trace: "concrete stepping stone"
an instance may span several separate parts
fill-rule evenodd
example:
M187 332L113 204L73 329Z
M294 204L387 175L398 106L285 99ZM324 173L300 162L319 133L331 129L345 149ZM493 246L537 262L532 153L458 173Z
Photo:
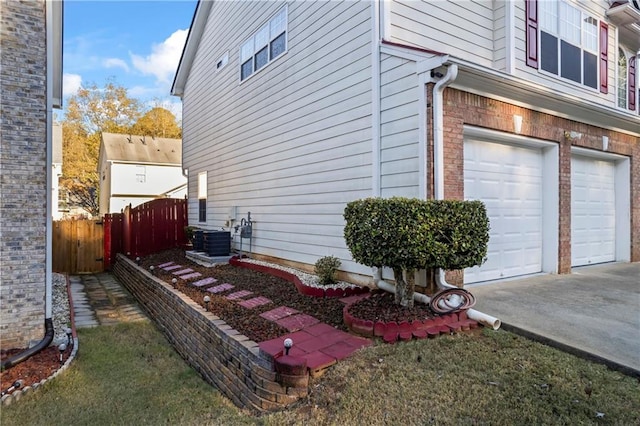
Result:
M246 308L250 309L267 304L272 302L271 300L265 297L259 296L261 297L257 297L239 302L238 304Z
M171 271L184 267L181 265L170 265L172 266L169 266L162 268L164 271Z
M237 292L232 293L225 297L226 299L231 300L236 300L250 295L254 293L253 292L246 290L242 290Z
M167 262L157 266L159 268L163 268L174 264L174 262L172 261L168 262Z
M218 281L217 280L217 279L210 277L192 283L190 284L197 287L201 287L203 286L212 284Z
M296 310L285 306L282 306L260 314L260 316L266 319L274 322L278 320L300 312Z
M189 274L178 276L182 279L185 280L196 278L198 278L202 276L202 274L198 272L194 272Z
M234 286L228 283L224 283L217 286L213 287L207 289L208 292L216 294L219 293L232 289Z
M194 270L190 268L186 268L188 269L184 269L177 271L172 272L173 275L183 275L189 273L194 272Z

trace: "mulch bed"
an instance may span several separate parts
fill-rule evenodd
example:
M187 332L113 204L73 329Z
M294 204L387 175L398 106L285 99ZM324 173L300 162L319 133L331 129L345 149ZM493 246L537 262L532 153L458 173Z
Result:
M209 310L217 315L240 333L257 342L273 339L287 333L286 329L259 316L262 313L283 306L295 309L342 330L347 330L342 320L342 311L345 305L336 298L317 298L300 294L293 283L274 276L245 268L237 267L226 264L213 267L204 267L186 258L185 251L178 249L173 249L141 258L140 266L148 270L150 266L157 266L171 261L201 273L202 277L185 281L178 278L176 284L172 284L172 279L177 277L170 272L155 267L154 274L161 279L189 297L204 308L205 304L203 299L206 294L210 296ZM241 290L252 291L251 295L243 298L243 300L260 296L270 299L272 303L248 309L238 305L236 301L228 301L225 296ZM207 293L206 288L227 282L235 287L218 294ZM215 284L201 289L188 284L209 277L219 280Z
M235 287L217 295L207 292L205 288L193 287L179 278L174 285L171 280L177 277L170 272L155 267L155 275L190 297L194 301L205 307L203 299L205 295L210 295L209 309L242 334L257 342L273 339L287 333L286 329L258 315L281 306L286 306L297 310L344 331L349 331L343 321L343 309L345 305L337 298L319 298L300 294L293 283L271 275L245 268L231 266L227 264L213 267L204 267L186 258L185 252L179 248L154 254L141 259L140 266L148 270L150 266L157 266L171 261L199 272L202 276L188 282L193 282L208 277L217 278L216 284L229 283ZM349 310L352 315L358 318L375 321L407 321L430 318L434 316L426 305L415 303L413 308L403 308L395 305L393 295L383 291L373 291L370 296L351 305ZM229 301L224 296L241 290L252 291L252 295L244 298L263 296L274 302L251 309L239 306L236 301Z
M49 377L60 368L60 352L56 346L49 346L26 360L4 371L0 375L0 383L3 392L7 389L17 380L23 380L22 388L33 385ZM1 358L3 361L26 350L24 349L10 349L1 351ZM68 347L63 354L63 360L66 361L72 349Z

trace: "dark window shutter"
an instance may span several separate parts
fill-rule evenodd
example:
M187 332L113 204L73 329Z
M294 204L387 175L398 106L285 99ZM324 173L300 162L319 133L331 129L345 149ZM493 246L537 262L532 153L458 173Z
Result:
M606 94L608 93L608 25L602 21L600 24L600 92Z
M630 57L628 63L628 105L629 109L635 111L637 106L637 102L636 73L636 57Z
M526 64L531 67L538 68L538 13L537 0L526 0L525 4L526 26L526 32L525 36L526 40Z

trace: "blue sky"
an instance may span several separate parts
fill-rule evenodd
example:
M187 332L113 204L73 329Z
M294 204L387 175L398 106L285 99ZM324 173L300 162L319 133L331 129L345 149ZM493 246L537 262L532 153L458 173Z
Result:
M127 88L130 96L138 99L150 106L157 100L178 115L182 112L179 98L170 96L171 86L196 5L197 0L152 1L92 1L64 0L64 44L63 57L64 97L74 94L80 86L95 83L102 87L109 78L114 78L117 83Z

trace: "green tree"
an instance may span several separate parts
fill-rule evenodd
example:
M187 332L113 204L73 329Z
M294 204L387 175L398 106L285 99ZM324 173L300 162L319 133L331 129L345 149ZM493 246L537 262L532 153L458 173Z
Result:
M104 87L98 87L95 83L81 88L76 95L71 96L67 102L67 109L65 117L62 122L63 130L63 172L60 184L67 191L70 202L83 208L93 215L97 215L99 211L99 179L97 167L101 134L102 132L121 133L130 133L133 125L142 115L142 108L140 102L136 99L129 97L126 88L117 84L114 80L108 80Z
M489 237L489 222L484 204L479 201L433 200L424 200L395 197L390 199L376 198L368 198L347 203L344 213L346 224L344 231L345 241L355 261L371 267L388 267L392 269L396 283L396 304L408 307L413 306L413 296L415 285L415 270L436 268L449 269L460 269L482 264L486 256Z
M163 107L155 106L138 119L131 129L131 134L167 138L175 138L180 139L182 136L182 131L173 113Z

